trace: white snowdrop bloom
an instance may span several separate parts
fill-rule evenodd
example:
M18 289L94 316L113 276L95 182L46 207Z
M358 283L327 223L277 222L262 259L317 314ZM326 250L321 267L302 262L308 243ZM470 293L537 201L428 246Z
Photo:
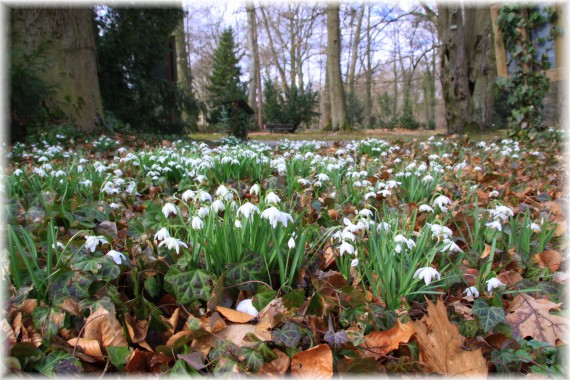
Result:
M497 197L499 196L499 192L496 190L494 190L489 193L489 198Z
M163 227L154 235L154 239L158 241L160 241L170 237L170 235L167 228Z
M399 158L395 158L397 159L394 159L394 163L396 164L401 162L403 161Z
M340 239L338 240L349 240L354 242L356 238L354 234L349 230L349 227L346 227L340 234Z
M234 223L234 226L239 229L242 228L242 223L238 220L237 219Z
M54 249L58 249L58 248L63 250L64 248L65 250L65 245L60 242L56 242L56 244L53 244L52 247Z
M211 209L216 213L217 213L222 210L225 210L225 205L222 200L220 200L218 199L211 204Z
M395 188L402 183L394 180L389 180L387 181L386 182L386 187L389 189Z
M354 267L358 266L359 262L359 260L360 259L356 258L352 260L350 265L352 266L350 267Z
M441 250L440 252L448 252L446 251L453 252L463 252L456 243L448 239L444 239L444 246Z
M293 237L291 237L288 241L288 245L289 249L294 249L296 245L295 241Z
M310 181L304 178L301 178L297 179L297 182L303 186L306 186L310 184Z
M422 178L422 182L428 183L433 181L434 180L433 176L432 176L428 174L429 175L427 175Z
M244 299L236 306L236 310L253 316L257 318L258 312L258 310L253 306L252 299Z
M177 215L177 208L174 204L170 203L167 203L163 206L162 211L166 218L167 218L171 215Z
M534 231L533 232L537 233L541 232L541 228L539 224L532 222L534 223L530 223L527 227Z
M294 222L292 217L289 213L282 212L275 207L271 207L261 212L261 217L268 220L270 224L274 229L277 227L277 223L281 223L285 227L287 227L288 221Z
M207 177L204 175L199 175L194 178L195 182L196 181L200 184L201 184L207 180Z
M472 169L475 171L482 171L482 168L480 166L476 166Z
M159 247L166 245L168 249L175 249L175 250L178 255L180 247L181 246L187 249L188 248L187 244L178 239L171 237L169 237L165 239L159 244Z
M103 236L87 236L86 239L85 248L91 251L92 252L94 252L98 244L104 244L108 243L107 239Z
M395 248L395 253L398 254L402 252L402 246L401 244L397 244Z
M464 295L465 293L465 297L470 297L477 298L480 296L479 292L475 286L470 286L472 287L466 288L463 292Z
M202 206L197 212L199 218L205 218L208 214L209 216L210 208L207 206Z
M115 210L120 208L120 205L116 203L110 203L109 206L110 208Z
M37 174L38 176L43 177L47 176L47 174L43 169L39 168L34 168L33 171L33 173Z
M374 192L368 192L370 193L366 193L364 197L365 197L365 200L367 200L372 197L376 198L374 197L376 197L376 193Z
M504 223L507 219L508 221L509 216L514 216L513 212L510 208L506 206L501 205L496 207L495 208L494 210L490 210L491 213L495 219L501 219Z
M22 170L18 168L19 169L14 170L13 175L15 176L19 176L23 174L23 171Z
M382 221L384 222L380 222L377 227L377 231L391 231L391 228L389 223Z
M313 184L314 187L318 187L318 188L322 187L322 185L321 181L315 181Z
M363 209L359 211L358 214L364 217L371 218L373 216L373 212L371 210L367 209Z
M243 217L248 218L253 215L254 212L259 214L260 212L259 208L253 204L249 202L247 202L240 206L237 210L237 216L239 217L240 213Z
M386 189L384 189L377 192L377 194L379 194L383 196L384 197L386 197L392 194L390 190Z
M126 256L122 253L115 250L111 250L105 255L112 257L112 258L117 265L121 265L122 261L127 261L127 260Z
M41 156L38 160L38 162L47 162L50 160L45 156Z
M186 202L190 199L196 198L195 197L195 192L191 190L187 190L181 195L182 199Z
M119 154L122 154L126 152L127 150L126 148L122 147L117 150Z
M204 224L204 223L200 217L196 216L195 216L192 218L191 225L194 230L200 230L203 228Z
M201 190L198 190L197 197L201 202L207 202L207 201L211 202L212 200L212 199L211 195L207 192L203 190L199 189Z
M495 277L496 278L490 278L492 279L486 281L487 285L487 292L490 294L492 294L492 290L501 286L505 286L507 284L502 283L499 279Z
M318 175L316 176L319 181L324 182L330 181L329 180L329 176L327 174L321 173L320 174L316 174Z
M82 186L91 187L92 185L92 181L88 179L87 179L83 181L78 182L80 183L78 184L84 185Z
M423 204L419 206L418 209L420 212L434 212L433 208L426 204Z
M407 239L404 235L400 234L399 234L394 237L394 241L397 243L405 243L409 250L410 249L414 247L415 247L415 242L410 238L411 239Z
M258 195L260 190L260 186L257 184L255 184L252 186L251 187L249 191L251 195L252 194Z
M119 177L123 175L123 173L120 169L116 169L115 171L114 169L114 174Z
M345 241L340 245L339 250L340 256L343 256L344 253L349 253L347 254L353 255L355 251L353 246L349 243Z
M267 204L273 204L275 205L280 203L281 201L281 200L274 192L270 192L270 193L266 195L265 202Z
M79 164L84 164L89 162L88 160L84 158L80 158L79 160Z
M443 212L447 212L448 208L444 206L451 204L451 200L447 197L443 195L439 195L441 196L436 197L433 203L433 207L435 208L436 206L440 208Z
M226 186L222 185L220 185L216 191L215 194L216 195L221 197L225 197L230 191Z
M501 220L493 220L492 222L486 223L485 224L487 227L498 230L498 231L502 231L502 225L500 221Z
M429 285L432 281L432 279L437 278L438 281L441 277L440 273L435 269L431 267L424 267L419 269L415 272L413 277L416 278L423 279L426 285Z

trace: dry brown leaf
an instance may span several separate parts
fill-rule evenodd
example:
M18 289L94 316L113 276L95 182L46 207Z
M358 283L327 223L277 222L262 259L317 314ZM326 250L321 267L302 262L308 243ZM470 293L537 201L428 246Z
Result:
M501 282L510 286L514 285L519 282L523 280L523 277L518 273L514 271L510 270L505 272L500 273L497 277Z
M553 236L556 237L560 237L566 234L567 229L567 225L566 221L562 220L560 221L556 221L557 226Z
M525 338L529 336L555 346L558 340L566 342L565 336L567 327L565 318L550 314L550 310L559 310L561 305L544 299L536 299L523 293L516 296L507 310L506 322L512 327L513 334L521 338Z
M183 330L185 331L181 331L171 336L166 343L166 346L171 347L172 347L175 342L179 339L185 336L191 335L195 332L191 330Z
M232 309L221 306L216 306L216 310L231 322L238 323L248 323L256 317L253 315Z
M169 322L171 325L173 329L173 331L176 331L177 328L180 315L180 312L181 308L177 308L174 312L169 320Z
M68 340L69 344L74 347L76 346L80 348L84 354L91 356L99 360L103 360L104 358L98 341L93 339L77 338L73 338Z
M263 364L260 368L258 372L259 375L275 376L276 375L284 375L289 368L291 361L288 355L277 349L273 349L273 351L278 357L270 362L268 362Z
M316 378L329 378L333 376L333 354L328 344L321 344L306 351L300 352L294 355L291 361L291 376L315 379Z
M149 321L146 320L140 321L133 317L129 313L125 313L125 321L128 332L132 342L137 343L143 342L146 338L149 326Z
M140 349L136 349L130 356L125 367L125 373L147 373L149 370L150 359L154 355L152 352L142 351L138 350Z
M200 351L202 352L206 351L205 347L216 348L219 340L229 340L239 347L254 345L255 343L244 341L245 336L250 333L253 334L262 341L271 341L272 337L270 331L261 331L253 325L249 324L233 324L226 327L226 328L216 333L210 334L198 338L193 341L192 346L194 349L194 345L201 347Z
M413 322L415 329L421 355L427 367L433 371L448 376L487 376L487 364L479 348L471 351L466 351L460 348L464 346L465 340L460 334L457 327L448 320L446 308L441 298L435 305L427 299L428 315L424 316L419 322Z
M210 320L210 332L214 333L223 329L227 326L226 325L225 321L221 318L219 313L215 312L211 315Z
M468 306L461 302L461 300L457 300L449 305L453 306L455 313L463 319L466 320L474 320L473 315L472 308ZM471 296L469 297L463 297L463 298L467 299L471 302L474 298L475 297Z
M286 310L281 297L279 297L270 301L268 305L261 310L258 315L258 321L257 326L262 326L265 328L273 328L281 322L283 314Z
M1 320L1 323L0 330L4 333L5 341L11 345L15 344L17 341L15 332L5 318Z
M371 357L377 359L398 348L400 343L407 343L415 331L414 326L410 323L402 324L398 321L396 321L395 325L389 330L378 332L372 332L364 337L365 341L359 347L364 349L358 351L361 357Z
M85 331L84 338L97 340L104 348L112 346L122 346L127 347L128 343L123 331L121 324L116 319L115 315L102 307L101 307L90 315L85 324Z
M484 250L480 256L480 259L483 259L489 256L491 252L491 247L490 245L485 243L485 247Z
M552 250L548 250L538 254L534 255L533 258L536 263L542 267L548 267L552 273L557 271L560 267L562 261L562 257L560 253L556 251Z
M22 303L19 307L19 308L22 313L26 313L31 314L38 304L36 299L27 299L22 302ZM40 306L45 306L42 302Z
M17 338L24 327L22 321L22 313L20 312L18 312L14 317L13 321L11 326L16 337Z
M61 309L75 316L79 316L81 314L81 310L77 301L71 298L68 298L64 300L57 306Z

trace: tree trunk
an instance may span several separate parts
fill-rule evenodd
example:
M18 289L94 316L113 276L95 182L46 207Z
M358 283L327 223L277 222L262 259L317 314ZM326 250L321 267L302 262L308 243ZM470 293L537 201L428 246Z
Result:
M447 129L448 133L462 133L472 114L472 108L470 102L471 97L468 78L468 66L466 50L465 31L461 7L450 5L439 4L439 26L440 38L442 43L441 60L441 79L444 99L446 107L445 117L447 124Z
M364 12L366 6L363 3L359 11L355 33L352 46L352 52L350 65L349 69L348 82L349 92L354 94L355 75L356 71L356 67L358 52L358 47L360 43L360 39L361 29Z
M319 128L322 130L327 131L331 129L331 104L330 91L328 71L328 63L325 67L325 83L323 91L321 92L320 103L320 113ZM322 71L322 64L321 69Z
M331 126L332 130L346 130L350 129L350 123L347 118L347 113L346 102L341 73L340 57L341 51L339 8L338 4L328 3L327 8L327 67L329 82L329 87L331 107Z
M371 43L370 23L371 9L371 5L368 5L367 19L366 40L366 64L365 85L366 89L365 94L365 99L364 122L365 126L370 128L372 123L372 84Z
M272 34L273 33L269 25L268 18L264 9L264 7L260 7L261 14L263 19L263 23L265 28L268 39L270 49L277 69L281 78L282 84L285 90L288 91L288 87L286 75L284 70L279 61L278 55L274 45ZM272 29L275 30L275 28Z
M255 23L256 19L255 10L252 2L248 1L246 4L247 18L247 35L248 49L250 57L249 68L248 105L255 111L257 111L256 101L257 97L258 81L259 79L257 75L259 70L259 63L257 59L258 57L255 51L257 42L255 36L255 31L256 27Z
M93 14L91 8L61 8L55 9L41 8L27 9L15 7L11 11L11 39L12 49L19 49L27 54L36 54L41 47L46 47L44 52L45 64L38 74L45 83L54 87L53 93L44 101L50 110L59 110L80 130L91 133L101 131L103 126L103 110L98 80L96 51L94 35Z
M496 79L494 44L491 13L487 7L482 7L471 3L469 8L465 8L465 29L466 51L469 68L468 69L468 75L469 87L471 91L472 107L473 113L471 122L484 130L491 127L494 107L494 93L493 89Z

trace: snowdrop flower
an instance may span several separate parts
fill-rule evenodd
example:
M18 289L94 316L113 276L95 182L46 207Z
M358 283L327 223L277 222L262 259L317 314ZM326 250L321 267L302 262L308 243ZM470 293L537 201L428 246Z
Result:
M355 251L353 246L349 243L345 241L345 242L342 243L339 248L340 256L343 256L344 253L347 253L353 255Z
M244 299L236 306L236 310L244 313L249 314L255 317L257 317L258 313L258 310L253 306L252 299Z
M295 241L293 237L291 237L288 241L288 245L289 249L294 249L296 245Z
M444 206L451 204L451 200L447 197L443 195L441 195L434 199L433 205L434 209L437 205L443 212L447 212L448 208Z
M234 226L239 229L243 228L242 227L242 223L238 220L237 219L234 223Z
M441 250L441 252L447 252L445 251L454 252L463 252L459 247L459 246L450 240L449 239L445 239L444 242L446 244Z
M165 240L165 239L170 237L170 235L167 228L165 228L165 227L161 229L155 234L154 239L158 241Z
M463 294L465 294L465 297L469 297L478 298L480 294L475 286L471 286L463 291Z
M415 242L410 238L411 239L407 239L404 235L400 234L398 234L394 239L395 242L398 243L404 243L407 245L408 249L415 247Z
M281 200L273 191L266 195L265 202L267 204L273 204L275 205L280 203L281 201Z
M499 220L495 220L493 221L485 224L485 225L490 228L495 229L499 231L502 231L502 225L500 221Z
M83 181L80 181L79 184L80 184L87 187L91 187L92 183L92 181L88 179L87 179Z
M193 199L195 196L195 192L191 190L187 190L182 194L182 198L186 203L188 200L189 199Z
M422 178L422 182L424 182L428 183L433 181L435 179L430 175L429 174L427 175Z
M423 279L426 285L429 285L432 281L433 278L437 278L439 280L441 277L440 273L435 269L431 267L424 267L419 269L415 272L413 277L416 278Z
M215 194L218 196L224 197L230 193L230 192L227 187L223 186L225 185L220 185L216 191Z
M374 192L368 192L370 193L366 193L365 196L365 200L367 200L372 197L376 197L376 193Z
M365 217L369 218L373 216L373 214L371 210L367 209L361 209L358 214Z
M418 209L420 212L434 212L433 208L426 204L423 204L419 206Z
M125 255L115 250L111 250L105 255L112 257L112 258L115 262L117 265L121 265L122 261L127 261L127 259Z
M254 212L259 214L260 212L259 208L253 204L249 202L247 202L238 208L237 213L238 218L240 214L244 216L242 217L248 218L252 215L253 215Z
M316 176L319 181L324 182L329 181L329 179L328 175L327 175L323 173L319 173L321 174L317 174L317 176Z
M19 176L23 174L23 171L19 168L15 170L14 169L13 175L15 176Z
M207 192L203 190L199 190L197 194L197 195L201 202L207 202L207 201L211 202L212 200L212 199L211 195Z
M188 248L187 244L186 244L180 240L172 237L169 237L163 240L159 245L160 248L162 245L166 245L168 249L175 249L176 252L178 255L180 246L181 246L187 249Z
M54 249L60 248L61 249L65 249L65 245L60 242L56 242L56 244L53 244L52 247Z
M120 208L119 204L112 202L114 203L110 203L109 206L112 209L118 209Z
M195 180L200 184L201 184L207 180L207 177L204 175L199 175L194 178L194 180Z
M391 229L390 225L386 222L383 221L378 224L377 229L378 233L380 231L390 231Z
M539 233L541 230L541 226L536 223L532 223L527 226L527 227L534 231L532 232Z
M386 189L384 189L377 192L377 194L379 194L383 196L384 197L386 197L392 194L390 190Z
M173 214L173 215L177 215L177 209L175 205L171 203L167 203L163 206L162 211L166 218Z
M496 190L494 190L489 193L489 198L497 197L499 196L499 192Z
M436 238L441 239L447 240L451 237L453 233L452 232L448 227L440 225L441 224L431 224L427 223L427 224L430 228L431 232Z
M87 236L86 239L85 248L91 251L92 252L94 252L98 244L104 244L108 243L107 239L103 236Z
M209 211L210 211L209 207L205 206L202 207L201 206L197 213L199 218L205 218L208 214L209 216Z
M496 277L486 281L487 285L487 292L490 294L492 294L492 290L501 286L505 286L506 284L503 283Z
M261 217L269 220L269 222L274 229L277 227L277 223L280 222L285 227L287 227L288 221L294 222L291 215L284 212L282 212L275 207L271 207L261 212Z
M352 260L350 265L352 266L350 267L354 267L358 266L359 262L359 260L360 259L356 258Z
M217 199L219 200L214 201L211 205L212 210L216 213L217 213L221 210L225 210L225 206L223 202L224 201Z
M500 205L502 206L496 206L494 210L490 210L496 220L498 218L501 219L504 223L509 217L510 216L514 216L513 212L509 207Z
M260 188L258 184L254 184L250 189L249 191L251 195L252 194L258 195L260 190Z
M203 228L204 224L204 223L200 217L194 216L192 219L191 225L194 230L199 230Z

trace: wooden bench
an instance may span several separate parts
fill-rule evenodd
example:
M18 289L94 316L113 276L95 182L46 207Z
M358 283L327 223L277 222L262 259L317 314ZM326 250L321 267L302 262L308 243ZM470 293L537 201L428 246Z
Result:
M292 124L266 124L266 130L267 130L271 131L269 132L294 133L297 128Z

